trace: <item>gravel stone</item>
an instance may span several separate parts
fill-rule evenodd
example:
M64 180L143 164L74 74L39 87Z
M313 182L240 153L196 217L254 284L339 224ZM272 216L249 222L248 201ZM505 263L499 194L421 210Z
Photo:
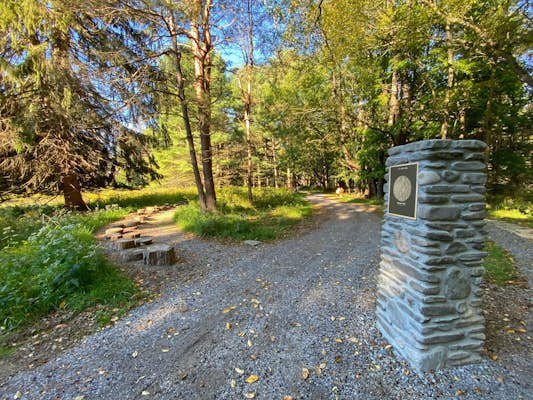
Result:
M375 307L381 219L366 206L332 201L314 194L310 199L321 206L323 217L320 226L290 239L254 247L192 239L188 235L174 239L190 262L179 268L200 269L205 272L194 279L170 285L161 297L138 308L111 327L101 330L45 364L19 373L0 386L0 399L13 397L20 391L21 399L74 399L80 395L88 399L243 399L245 393L256 393L255 399L281 399L286 396L302 399L453 399L461 392L461 399L532 399L531 340L522 335L522 343L510 342L495 362L484 355L480 363L422 375L415 374L409 366L381 336L376 326ZM488 225L492 240L507 242L519 262L531 260L532 242L519 240ZM246 384L245 379L252 374L260 377L256 383ZM460 361L467 344L453 355ZM310 373L306 380L301 378L304 366ZM415 290L432 290L429 285ZM234 368L245 371L241 376Z

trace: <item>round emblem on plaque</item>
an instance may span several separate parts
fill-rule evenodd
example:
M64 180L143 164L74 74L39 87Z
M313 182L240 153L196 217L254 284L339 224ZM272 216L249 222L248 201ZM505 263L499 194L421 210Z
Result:
M403 202L407 200L411 196L412 186L410 179L404 175L400 175L395 181L393 185L393 195L398 201Z

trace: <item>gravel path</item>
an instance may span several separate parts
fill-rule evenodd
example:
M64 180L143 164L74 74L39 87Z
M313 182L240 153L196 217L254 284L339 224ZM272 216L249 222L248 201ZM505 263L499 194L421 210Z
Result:
M19 373L0 389L0 398L43 399L282 399L285 395L298 399L444 399L457 397L475 399L512 399L533 397L531 354L531 338L524 335L521 342L506 350L496 361L487 359L481 364L418 376L401 360L394 357L393 350L381 338L374 321L375 291L379 252L380 218L361 205L337 203L320 196L311 196L312 200L323 207L327 218L318 228L292 239L253 248L180 238L177 245L189 255L196 255L196 264L209 265L201 277L171 288L158 300L140 307L115 325L96 334L39 368ZM251 374L259 377L256 383L244 382ZM306 380L302 376L303 367L310 372ZM520 363L512 362L518 358L526 361Z

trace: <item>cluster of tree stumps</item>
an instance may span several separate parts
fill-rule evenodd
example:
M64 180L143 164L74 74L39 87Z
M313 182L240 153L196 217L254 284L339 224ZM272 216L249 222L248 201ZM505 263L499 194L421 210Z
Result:
M111 224L105 231L105 238L110 245L109 248L119 253L120 261L127 262L143 261L147 265L159 266L176 264L177 258L173 246L166 244L153 244L153 238L149 236L143 236L139 228L143 224L147 223L152 215L158 212L171 209L174 206L168 205L163 206L149 207L139 210L124 221Z

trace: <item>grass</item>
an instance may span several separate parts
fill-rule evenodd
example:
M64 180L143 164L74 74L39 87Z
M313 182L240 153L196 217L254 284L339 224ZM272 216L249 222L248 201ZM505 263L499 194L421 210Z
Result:
M370 199L362 197L358 197L357 195L344 194L343 197L338 197L338 196L334 194L329 196L331 197L329 198L333 198L340 202L371 205L377 206L381 206L382 207L384 203L383 199L376 199L372 198Z
M197 196L194 188L184 188L178 189L156 186L151 186L141 189L117 189L111 188L88 191L83 191L81 195L91 210L101 209L113 206L119 208L139 208L150 206L188 201L195 198ZM20 213L24 213L31 209L39 210L40 212L54 210L63 206L63 197L59 195L54 196L37 194L31 196L19 197L8 200L0 204L0 209L5 208L15 210Z
M488 214L489 218L511 222L525 227L533 228L533 191L523 190L508 194L491 194L487 195Z
M129 208L136 209L151 206L166 204L180 203L190 201L197 198L196 190L192 189L174 189L153 187L149 187L144 189L130 190L105 189L86 193L84 197L88 205L92 209L99 209L112 206L123 208Z
M519 275L518 269L512 256L508 251L491 241L486 241L485 250L488 254L484 261L485 273L485 278L490 282L499 285L504 285L510 281L516 280Z
M102 190L84 194L85 201L93 211L85 213L66 212L59 204L59 199L46 199L46 205L39 205L27 200L11 201L0 208L0 318L1 338L39 320L43 316L56 311L78 312L93 307L97 309L95 317L99 324L106 325L115 316L121 316L144 296L131 280L107 260L93 236L95 230L126 215L130 211L143 207L169 203L190 202L178 210L176 217L180 226L201 236L211 236L241 240L246 239L269 240L284 236L297 224L311 213L311 206L299 195L285 190L255 189L256 200L253 207L246 201L246 189L234 188L219 190L219 211L211 214L201 214L195 201L196 196L193 189L180 189L150 188L142 190ZM0 342L0 355L10 353Z
M93 232L100 227L123 216L127 211L122 209L96 211L84 214L61 212L49 215L42 214L40 219L32 219L27 215L18 216L29 226L14 225L20 228L5 229L1 242L0 263L0 326L5 330L11 330L31 322L53 311L61 309L79 311L97 304L119 307L137 299L140 293L132 281L107 261L93 236ZM15 217L4 210L1 214L3 223ZM29 230L33 231L27 236Z
M371 206L373 206L373 208L369 210L383 217L384 213L384 199L366 198L362 197L358 194L349 194L345 193L342 198L336 195L337 194L332 194L328 195L328 197L337 201L345 203L361 204Z
M220 190L218 194L218 211L211 213L201 213L197 204L191 203L178 209L175 214L175 220L178 226L182 229L202 237L212 237L235 240L271 240L283 237L296 225L311 214L311 206L301 195L284 189L254 189L254 202L253 206L248 203L245 188L232 187Z

